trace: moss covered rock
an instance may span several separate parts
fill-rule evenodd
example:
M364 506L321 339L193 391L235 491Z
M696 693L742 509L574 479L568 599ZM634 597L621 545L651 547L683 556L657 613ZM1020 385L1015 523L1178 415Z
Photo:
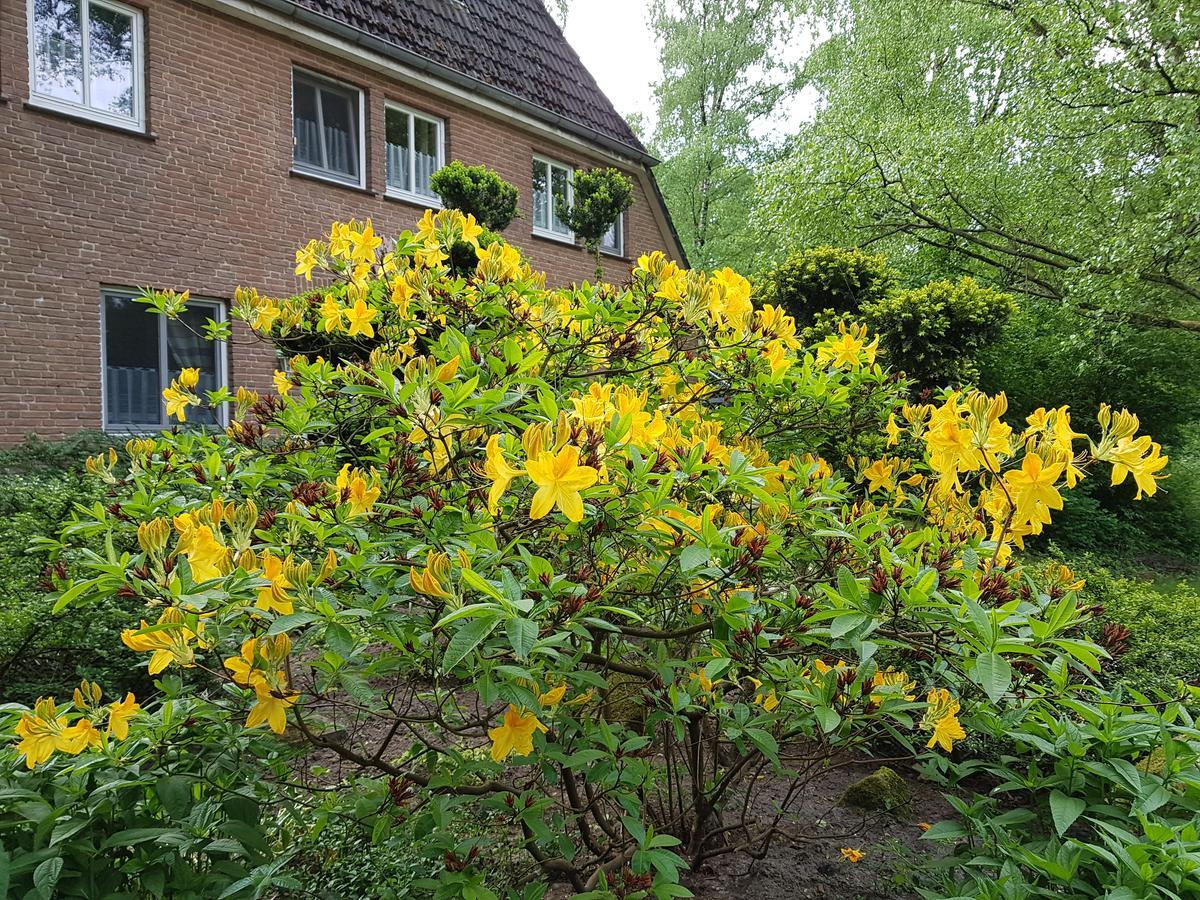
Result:
M882 766L878 770L846 788L839 802L841 806L868 811L888 811L907 806L911 800L911 794L904 780L893 770L886 766Z

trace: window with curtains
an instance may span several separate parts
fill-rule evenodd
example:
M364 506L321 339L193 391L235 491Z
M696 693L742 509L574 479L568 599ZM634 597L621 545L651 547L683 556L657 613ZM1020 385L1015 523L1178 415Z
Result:
M568 206L572 201L572 169L568 166L545 159L535 157L533 161L533 233L573 242L574 236L570 228L561 219L558 212L559 200Z
M362 187L362 92L298 70L293 71L294 166L296 170Z
M204 328L208 319L224 319L224 306L218 302L190 300L187 311L174 321L148 311L145 304L137 302L131 292L107 291L103 294L104 421L106 429L121 431L153 430L168 426L162 392L184 367L198 368L201 374L196 392L201 395L226 384L224 343L205 340ZM222 425L211 410L192 407L188 413L188 421L204 425Z
M386 153L387 193L426 203L439 201L431 186L432 175L444 165L444 120L424 115L390 102L386 107Z
M604 253L617 256L624 256L624 241L623 226L624 214L621 214L602 238L600 244L600 250Z
M138 10L110 0L34 0L30 4L30 99L33 104L49 107L126 128L140 130L144 128L144 72L142 14Z

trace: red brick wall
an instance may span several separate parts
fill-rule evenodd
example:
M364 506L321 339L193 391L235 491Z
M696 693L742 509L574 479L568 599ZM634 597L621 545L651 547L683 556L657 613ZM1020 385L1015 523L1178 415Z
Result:
M148 138L28 108L27 0L0 0L0 211L0 444L16 441L33 431L50 437L101 424L101 285L190 289L195 296L229 299L237 285L255 286L267 294L288 295L304 283L291 274L295 248L326 231L330 220L371 217L379 233L390 234L415 224L422 208L384 197L384 101L390 99L446 119L446 158L490 165L520 189L521 216L505 233L549 274L552 285L591 276L594 262L584 251L530 235L533 153L579 165L607 164L551 142L546 137L322 54L300 43L181 0L145 0ZM292 174L291 71L295 64L354 84L365 91L368 177L365 192ZM267 389L274 357L241 334L230 349L230 382ZM647 198L636 178L635 204L626 216L626 251L630 254L672 246L657 225ZM629 261L607 258L606 277L619 281L628 276Z

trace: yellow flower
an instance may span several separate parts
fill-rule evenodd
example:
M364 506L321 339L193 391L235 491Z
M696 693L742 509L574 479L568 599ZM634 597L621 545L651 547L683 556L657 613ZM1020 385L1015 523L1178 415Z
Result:
M1132 473L1137 489L1135 499L1141 499L1143 495L1152 496L1157 492L1156 480L1164 476L1155 474L1167 465L1169 458L1161 455L1161 446L1151 441L1147 434L1135 439L1123 438L1119 441L1112 457L1113 466L1111 484L1115 486L1122 484L1128 475Z
M186 421L186 408L195 403L194 398L188 394L181 391L175 387L171 386L163 390L162 395L166 403L167 417L176 416L179 422Z
M771 340L761 354L768 362L772 376L777 376L787 371L791 366L793 361L782 341L778 340Z
M927 700L929 705L921 724L921 729L931 729L933 734L926 746L931 749L936 745L948 752L952 750L954 741L966 739L966 734L957 717L960 707L959 702L951 696L947 689L935 689L930 691Z
M535 731L545 732L548 730L533 713L524 713L515 706L510 704L504 716L503 725L488 730L488 735L493 742L491 756L494 761L501 762L514 752L519 756L527 756L533 752L533 735Z
M199 583L220 577L229 559L229 549L215 537L211 527L206 525L193 528L180 541L186 545L185 554L189 562L194 580Z
M873 462L871 466L864 470L862 474L869 482L868 491L873 493L879 490L894 491L895 487L894 477L899 465L899 461L894 459L890 460L885 458Z
M482 226L477 223L473 214L468 214L462 221L462 240L475 246L478 248L478 238L482 234L483 230Z
M197 640L203 624L198 622L196 632L185 625L183 612L176 607L165 609L155 626L149 626L143 619L139 629L127 629L122 632L121 639L126 646L137 652L153 652L147 668L150 675L157 674L173 662L184 667L195 666L195 656L191 644Z
M896 421L895 414L890 412L885 431L887 436L887 447L894 447L898 442L902 430Z
M369 219L361 232L350 231L349 237L351 259L356 263L361 264L367 263L372 264L376 261L376 250L382 243L382 239L375 235L371 221Z
M344 311L333 295L326 295L319 310L320 319L317 328L327 333L332 333L341 329L344 316Z
M545 708L552 708L558 704L563 698L568 688L565 682L546 692L539 695L539 702Z
M378 316L378 311L367 304L361 297L351 309L347 310L345 314L348 322L347 334L352 337L356 335L361 334L368 338L374 337L375 332L371 322Z
M312 280L312 270L318 263L317 249L319 245L317 241L313 240L304 247L297 250L295 254L296 265L295 270L295 275L301 275L308 281Z
M200 376L200 369L192 367L184 367L181 371L178 377L179 383L185 388L190 391L195 389L198 383Z
M1022 461L1021 469L1007 472L1003 478L1014 502L1017 524L1049 521L1049 509L1062 510L1064 501L1054 485L1065 467L1060 463L1046 465L1037 453L1027 452Z
M280 397L286 397L292 386L289 374L284 371L276 370L273 376L273 380L276 391Z
M138 713L141 708L132 692L127 692L124 700L111 703L107 728L109 733L119 740L127 739L129 728L129 719Z
M252 329L259 331L270 331L274 323L282 313L281 309L273 300L265 299L255 309L251 324Z
M484 467L484 474L493 481L488 497L488 510L490 514L495 515L498 508L498 503L513 479L524 474L524 470L515 468L508 463L500 446L500 435L492 435L489 439L486 446L486 461Z
M899 687L899 694L893 692L885 693L878 693L872 692L870 699L876 703L881 703L890 698L901 696L907 701L912 701L916 698L908 692L915 690L916 682L912 680L906 672L889 667L886 671L876 673L872 680L875 687Z
M865 852L859 849L846 847L841 849L841 858L845 861L856 864L865 858Z
M286 685L274 689L264 684L255 684L256 701L252 707L244 726L249 729L255 728L265 723L276 733L283 733L286 727L286 710L294 706L299 694L287 692Z
M351 479L349 485L348 503L350 507L349 516L354 517L368 514L380 495L381 489L377 486L369 486L367 480L360 474L355 474Z
M564 447L555 455L549 451L543 451L538 457L527 462L528 476L538 487L531 504L530 518L535 520L544 517L555 505L574 523L583 519L583 504L580 492L594 484L599 476L594 467L578 465L579 452L577 447L570 445Z
M444 553L429 551L427 555L427 564L419 573L415 566L410 566L409 581L415 592L441 599L449 599L453 596L450 581L451 566L449 556Z
M259 589L256 605L259 610L270 611L289 616L294 610L293 599L286 593L286 589L292 586L284 574L285 562L266 550L262 555L263 577L272 583L267 586Z
M24 756L27 768L31 769L50 758L56 751L74 755L83 751L89 744L93 728L89 720L82 719L75 725L68 725L66 716L59 715L53 698L38 698L32 712L25 712L16 726L16 733L21 739L17 747L18 752Z

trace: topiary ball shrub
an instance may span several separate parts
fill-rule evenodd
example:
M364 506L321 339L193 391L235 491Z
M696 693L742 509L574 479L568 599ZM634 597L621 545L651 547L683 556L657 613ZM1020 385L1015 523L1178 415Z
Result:
M969 276L955 281L941 280L913 289L897 290L885 296L863 303L859 311L862 321L881 335L881 344L891 365L902 371L920 385L929 387L968 384L978 379L978 354L997 340L1017 305L1010 294L981 285Z
M518 206L519 194L516 187L502 178L497 172L482 165L468 166L456 159L433 174L431 184L434 191L441 199L444 207L459 210L466 214L473 214L477 221L491 231L503 231L519 215Z
M896 286L900 274L890 267L884 255L868 253L858 248L845 249L829 246L820 246L791 254L784 263L757 279L756 291L759 302L783 307L802 327L811 324L818 315L828 310L838 313L854 313L863 305L882 299Z

